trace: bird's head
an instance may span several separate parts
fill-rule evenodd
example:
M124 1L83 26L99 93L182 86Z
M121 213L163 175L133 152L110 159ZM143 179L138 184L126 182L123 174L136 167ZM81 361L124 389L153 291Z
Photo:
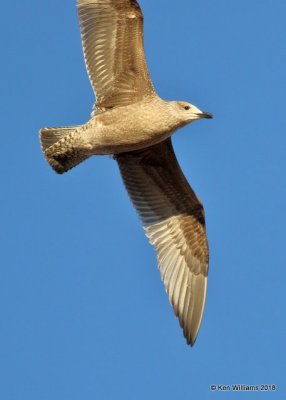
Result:
M189 103L180 101L175 101L177 102L173 102L173 106L178 116L181 120L183 125L190 123L199 119L205 118L210 119L214 116L210 113L202 111L195 106Z

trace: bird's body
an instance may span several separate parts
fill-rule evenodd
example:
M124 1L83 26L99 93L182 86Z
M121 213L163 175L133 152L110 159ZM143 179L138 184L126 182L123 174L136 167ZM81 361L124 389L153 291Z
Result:
M69 136L65 135L62 139L58 141L46 151L46 156L53 155L50 160L61 157L73 148L80 149L86 156L97 155L108 155L143 149L159 143L168 138L177 129L187 124L187 113L184 107L189 107L186 103L165 101L157 96L153 96L139 102L105 111L96 113L86 124L77 127ZM192 107L190 113L200 111L193 106L189 106ZM56 172L63 172L59 170Z
M84 125L59 128L43 128L40 133L42 148L49 163L56 172L63 173L93 155L111 154L117 160L125 185L144 226L147 236L157 251L160 271L171 302L183 328L188 343L193 344L196 338L201 321L205 300L208 265L208 250L203 207L183 176L173 151L170 136L179 128L200 118L211 118L210 113L204 113L190 103L178 101L165 101L156 94L150 79L145 60L143 45L143 15L136 0L78 0L78 7L85 59L89 75L97 100L91 119Z
M170 111L170 105L159 98L159 97L155 96L151 98L145 99L135 104L119 107L114 109L94 116L92 120L87 125L90 138L91 150L92 154L114 154L137 150L156 144L169 137L174 130L175 123L178 123ZM157 118L159 114L161 118Z

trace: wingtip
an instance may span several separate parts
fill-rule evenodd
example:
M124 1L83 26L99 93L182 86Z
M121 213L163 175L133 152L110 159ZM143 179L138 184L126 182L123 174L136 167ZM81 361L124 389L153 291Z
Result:
M196 342L197 338L197 336L195 337L193 339L193 337L189 339L185 339L187 340L187 344L192 348L193 348Z
M188 346L193 347L195 344L197 339L198 333L197 331L196 335L194 335L191 333L188 334L184 329L184 336Z

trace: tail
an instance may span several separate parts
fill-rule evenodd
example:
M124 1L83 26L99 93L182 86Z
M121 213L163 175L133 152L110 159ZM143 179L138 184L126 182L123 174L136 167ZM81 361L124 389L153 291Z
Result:
M40 140L42 149L49 164L57 173L62 174L88 158L87 152L82 145L79 134L77 131L81 126L69 126L71 127L51 128L44 128L40 130Z

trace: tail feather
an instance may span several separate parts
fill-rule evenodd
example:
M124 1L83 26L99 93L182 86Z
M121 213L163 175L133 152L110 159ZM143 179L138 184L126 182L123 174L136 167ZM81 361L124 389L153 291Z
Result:
M40 130L40 140L42 149L49 164L57 173L61 174L74 167L88 158L90 158L85 149L83 149L79 134L77 131L80 126L69 126L71 127L51 128L44 128Z
M81 126L68 126L70 127L52 128L44 128L40 130L40 135L41 145L44 152L46 149L54 144L60 140L65 136L73 132Z

